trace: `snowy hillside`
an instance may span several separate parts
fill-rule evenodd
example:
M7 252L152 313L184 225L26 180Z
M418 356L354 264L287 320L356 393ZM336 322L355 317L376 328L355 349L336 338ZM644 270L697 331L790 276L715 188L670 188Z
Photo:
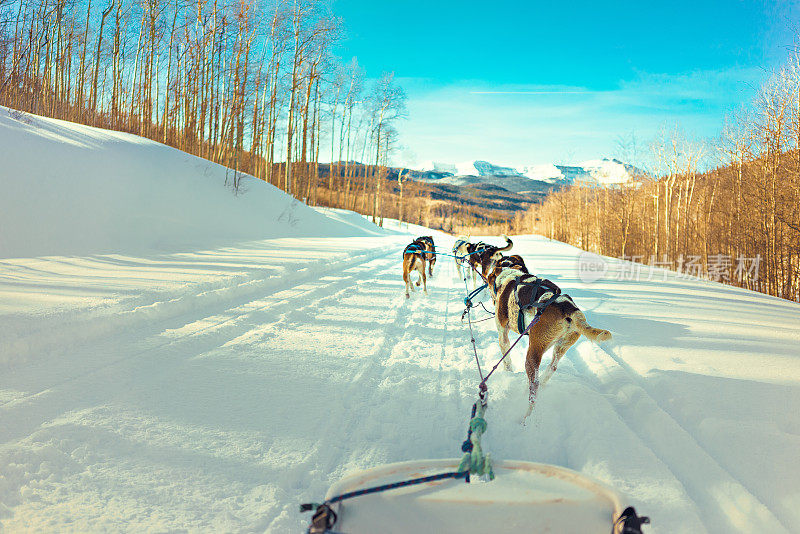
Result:
M248 193L236 197L223 187L224 170L213 165L208 176L197 159L140 138L36 118L21 123L0 113L1 186L0 232L13 253L3 253L0 269L0 530L9 532L170 531L301 532L309 518L296 512L298 503L321 500L329 486L349 471L402 460L458 457L478 381L467 328L460 320L465 290L451 259L440 257L426 294L404 295L399 255L412 234L433 234L439 250L449 250L453 238L420 227L391 224L381 231L348 211L305 208L271 187L252 181ZM567 467L607 482L653 521L645 533L800 532L800 304L658 270L632 278L630 264L608 259L608 270L596 281L582 281L578 271L580 250L535 236L515 236L513 252L524 256L531 270L558 283L583 308L590 323L613 331L614 340L599 346L582 339L568 352L545 389L527 426L518 423L528 401L522 346L512 352L514 372L498 371L489 382L488 429L482 444L495 458L537 461ZM500 353L492 320L476 324L476 341L483 366L493 365ZM88 236L71 238L76 229L94 229ZM51 198L36 177L55 188ZM198 215L195 200L208 207Z
M138 136L93 128L17 112L0 107L0 227L0 258L41 255L193 250L217 244L270 237L316 235L338 236L365 235L365 228L331 221L269 185L248 176L242 178L242 194L236 195L225 187L226 170L221 166ZM233 180L233 172L227 172L229 182Z

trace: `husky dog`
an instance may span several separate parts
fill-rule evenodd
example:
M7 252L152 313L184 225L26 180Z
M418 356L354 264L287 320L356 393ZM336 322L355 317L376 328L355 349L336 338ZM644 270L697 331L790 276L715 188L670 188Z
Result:
M466 261L469 253L468 247L471 245L469 236L460 235L456 239L452 249L459 278L464 279L461 268L462 262Z
M562 295L559 287L551 281L526 274L516 268L502 268L498 274L493 273L496 290L495 321L498 332L501 351L504 355L511 348L508 336L509 330L521 335L528 328L529 345L526 358L525 368L529 382L529 407L523 419L523 423L533 410L539 386L547 382L555 371L560 360L569 348L583 335L594 341L604 341L612 338L610 331L595 328L588 324L584 315L568 295ZM554 348L552 361L541 377L539 372L542 356L550 347ZM506 370L511 370L511 364L506 357L504 363Z
M510 276L518 272L525 274L530 274L526 266L522 257L518 255L511 256L504 256L495 262L494 268L486 277L486 282L493 302L496 302L496 298L498 289L502 284L501 279L506 276Z
M417 270L419 277L415 285L419 286L421 282L427 295L427 279L425 269L427 251L428 243L421 238L417 238L404 249L403 254L403 279L405 283L405 293L407 298L409 298L409 287L414 290L413 286L410 281L410 273Z
M436 251L434 243L432 236L423 236L417 239L419 241L423 241L425 244L425 250L427 251L426 258L428 262L429 268L429 275L433 276L433 268L436 262Z
M470 265L474 270L480 268L480 274L484 280L493 267L496 261L503 257L502 253L510 250L513 246L513 242L508 236L501 234L507 244L502 247L481 243L482 246L476 249L475 253L470 255L469 259Z

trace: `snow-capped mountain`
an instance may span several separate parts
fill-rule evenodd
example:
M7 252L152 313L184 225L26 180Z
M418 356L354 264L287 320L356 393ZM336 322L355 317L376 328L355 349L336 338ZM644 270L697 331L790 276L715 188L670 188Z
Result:
M643 171L633 166L615 159L605 158L585 161L575 165L556 165L552 164L527 166L521 169L521 173L530 178L544 181L572 183L581 182L590 184L605 185L626 183L643 175Z
M438 162L429 162L423 166L423 171L432 171L438 173L448 173L454 176L517 176L521 174L516 168L496 165L486 161L478 160L474 161L464 162L454 164Z
M458 184L466 177L492 178L507 177L522 178L560 185L579 183L601 185L622 184L644 174L640 169L615 159L604 158L586 161L572 165L540 164L519 166L515 167L498 165L482 160L452 164L437 162L430 162L423 167L423 171L430 171L436 175L435 180ZM517 186L510 184L514 191L525 190L524 182Z

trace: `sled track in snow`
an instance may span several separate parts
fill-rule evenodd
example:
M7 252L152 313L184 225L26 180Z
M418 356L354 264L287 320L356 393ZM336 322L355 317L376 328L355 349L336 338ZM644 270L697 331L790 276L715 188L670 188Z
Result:
M755 532L759 531L778 532L790 532L774 514L750 491L717 462L646 389L644 379L619 357L602 345L587 342L579 345L573 360L580 359L583 374L593 382L622 421L659 459L686 491L688 496L705 512L697 514L709 532L717 531L711 525L728 525L729 531ZM615 387L615 382L621 378L625 383L620 390ZM603 373L596 373L590 368L601 368Z
M61 352L75 354L66 359L54 354L27 362L7 384L21 393L0 406L3 447L12 454L47 443L69 456L77 445L69 441L70 429L80 428L80 437L105 437L106 425L123 424L120 434L110 434L111 444L86 442L119 463L113 444L134 437L134 465L150 468L162 449L175 461L159 484L179 479L168 492L182 513L169 528L190 525L211 530L219 514L197 502L266 495L241 511L234 502L221 505L228 515L223 530L295 531L307 520L296 513L297 502L319 500L331 484L348 471L413 458L457 457L479 381L466 323L459 322L465 288L449 258L441 257L426 296L419 289L406 300L401 279L398 243L274 277L275 269L231 277L230 285L170 296L126 310L127 318L107 326L108 338L77 340ZM513 351L515 373L498 372L490 384L492 409L488 450L497 456L562 465L607 481L654 519L653 532L786 532L786 519L763 504L768 501L726 469L725 457L719 460L668 397L668 391L627 364L643 355L625 343L623 352L582 340L569 351L541 398L529 427L520 427L517 416L526 394L519 362L525 351L524 342ZM477 325L474 333L482 367L493 365L500 354L492 320ZM88 479L48 482L50 488L79 496L96 489L91 461L80 463ZM150 425L182 424L206 441L182 443L183 435L146 437ZM42 454L22 459L28 473L11 487L42 479L36 470ZM199 487L195 502L191 480L196 470L217 483ZM242 451L220 439L226 432L241 434ZM204 402L220 407L203 419ZM161 391L175 383L179 394ZM100 518L98 528L115 524ZM23 500L26 511L38 505ZM154 402L140 402L151 394Z
M35 364L62 366L62 373L70 377L38 387L36 391L15 398L0 405L0 425L6 427L6 435L14 439L30 433L41 424L64 410L60 404L69 393L78 394L84 381L106 374L113 374L113 369L128 364L139 367L143 364L163 357L165 351L179 352L188 343L197 345L191 348L193 352L208 350L218 345L218 338L203 341L203 334L225 329L229 341L251 329L259 317L268 312L277 314L281 308L296 299L308 296L320 291L329 292L334 288L351 286L353 282L362 272L364 262L380 260L388 264L387 256L397 252L397 247L391 246L374 253L358 254L331 265L323 274L317 272L296 278L293 284L271 295L254 299L251 291L247 297L238 295L226 302L215 303L211 308L202 308L202 313L181 314L169 318L169 323L177 328L164 329L162 324L153 324L143 336L141 329L133 335L121 336L113 341L89 342L70 350L97 354L83 364L84 370L76 372L72 366L74 359L53 362L51 358ZM117 347L130 347L122 356L97 364L102 355L114 354ZM193 325L189 332L166 340L162 334ZM38 412L38 417L30 417L31 410ZM333 271L339 275L327 276ZM219 316L228 311L226 318ZM119 387L118 381L113 387ZM49 403L50 409L44 407Z
M0 350L13 354L25 361L33 354L49 353L54 355L74 350L100 338L117 335L125 329L145 327L149 324L157 327L166 322L181 326L196 316L196 309L224 311L233 306L244 304L268 292L284 291L332 273L337 273L359 263L386 256L397 250L397 246L391 245L376 250L358 250L338 260L313 262L309 265L301 265L291 274L268 268L262 270L254 269L247 275L235 275L221 282L197 284L200 292L192 292L192 285L188 286L188 291L166 292L159 294L159 300L140 302L137 298L130 299L133 307L124 308L125 300L103 313L90 309L80 314L86 317L76 320L54 320L44 328L22 336L5 338L0 345ZM76 339L81 341L64 346L63 339ZM288 278L290 285L285 285Z
M423 444L430 440L427 435L406 435L400 428L425 415L450 426L465 416L451 409L447 414L439 407L430 406L426 399L435 399L442 394L444 369L443 361L453 343L447 327L453 290L449 288L429 287L427 296L420 290L405 300L396 260L380 269L370 270L370 282L361 281L349 295L371 301L375 286L386 289L396 306L391 306L372 335L380 341L368 351L345 361L353 379L332 398L326 411L327 424L320 430L317 449L304 465L308 473L320 473L321 479L308 478L290 503L270 514L268 531L283 532L295 526L296 501L320 499L329 485L351 469L402 458L375 457L370 447L374 444L385 446L387 441L396 445L389 447L389 454L416 442ZM428 371L433 370L432 376L414 375L414 369L402 357L422 342L427 343L428 337L420 340L419 329L428 327L435 330L436 341L442 349L428 350L429 354L415 354L422 362L421 368ZM381 415L396 413L396 407L403 400L422 399L408 408L413 412L404 414L402 423ZM326 456L319 449L339 448L338 439L346 439L356 450ZM340 307L347 308L349 303L336 300L315 311L323 315L335 314ZM426 414L415 414L422 405L431 411ZM437 278L448 276L441 268L436 273ZM461 397L460 389L445 394ZM453 441L452 450L458 450L460 442ZM415 431L422 432L429 428L422 425ZM320 302L314 302L307 306L316 308ZM365 462L362 455L370 459Z

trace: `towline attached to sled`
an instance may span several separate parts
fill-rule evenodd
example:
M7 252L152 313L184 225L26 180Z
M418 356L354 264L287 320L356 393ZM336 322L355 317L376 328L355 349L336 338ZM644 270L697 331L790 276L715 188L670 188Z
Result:
M470 313L472 300L487 284L470 292L465 278L465 314L468 319L471 340L480 379L478 399L473 405L466 439L462 445L463 459L459 460L419 460L385 465L362 471L344 478L329 489L323 503L301 504L300 512L314 512L307 534L355 534L420 532L501 534L522 532L642 534L641 525L649 523L649 518L638 516L632 507L622 508L620 497L614 490L590 477L566 468L523 461L495 461L481 447L481 437L488 427L484 416L488 403L488 380L518 342L540 318L539 312L524 330L520 325L520 335L487 374L483 373L477 351Z

